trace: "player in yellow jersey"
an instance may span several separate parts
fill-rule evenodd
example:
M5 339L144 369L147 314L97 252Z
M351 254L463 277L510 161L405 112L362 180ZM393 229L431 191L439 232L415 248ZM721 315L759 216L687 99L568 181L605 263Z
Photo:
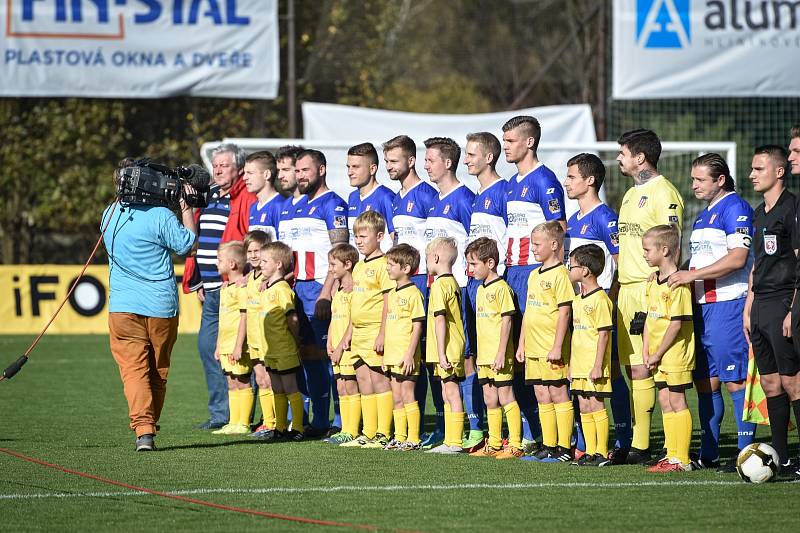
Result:
M246 289L237 285L238 281L244 277L243 272L245 265L245 250L242 241L228 241L218 248L217 267L221 275L227 277L228 281L222 285L220 296L219 329L215 357L220 363L223 371L227 377L230 415L229 423L212 433L227 435L242 435L250 433L249 419L253 403L253 396L250 384L251 366L246 343Z
M456 239L450 237L436 237L426 247L426 262L428 273L435 278L429 290L427 318L426 362L435 378L442 382L442 394L444 402L444 442L426 451L428 453L456 454L462 452L465 413L459 384L465 379L465 360L464 356L465 338L462 316L461 289L452 272L458 251Z
M365 258L356 264L353 270L353 290L350 316L351 326L348 333L350 349L353 357L361 403L363 427L361 435L352 441L341 444L346 447L382 448L388 443L392 425L394 405L390 382L383 368L383 359L386 317L388 310L388 294L395 285L389 277L386 268L386 258L379 247L387 226L384 218L375 211L370 210L362 213L355 221L353 228L357 248Z
M258 391L258 398L262 413L262 424L258 426L250 436L256 438L262 438L269 435L275 428L274 397L268 373L263 361L263 323L260 317L260 290L263 279L261 275L260 256L261 247L270 241L269 235L261 230L256 230L246 233L244 240L244 246L246 251L248 264L251 270L246 277L237 284L244 284L246 289L247 331L247 341L249 354Z
M542 265L530 273L523 324L516 356L517 361L525 363L526 384L533 386L539 407L539 415L542 432L543 447L533 455L527 456L525 460L548 462L567 462L571 460L571 440L574 423L573 405L569 396L567 376L570 348L569 330L571 307L575 294L566 268L563 262L564 229L558 221L549 221L536 226L531 234L531 245L535 260Z
M350 311L353 285L352 271L359 258L358 251L351 244L339 243L332 247L328 254L329 270L338 284L338 288L332 299L331 306L331 319L328 332L327 351L332 363L334 376L339 396L342 430L325 439L324 442L337 445L352 441L359 432L361 417L361 403L352 356L346 338L350 325Z
M488 441L484 447L470 455L504 459L523 457L522 441L521 413L512 388L513 379L514 349L512 337L513 317L516 313L512 289L497 273L499 254L496 241L486 237L481 237L469 244L466 250L467 262L476 279L483 281L477 292L476 303L477 359L479 381L483 388L489 431ZM508 430L508 446L503 450L501 439L503 413L505 413Z
M405 451L413 451L421 449L420 438L420 410L415 395L415 386L420 373L421 357L420 346L425 320L425 312L422 293L411 280L412 273L418 270L420 259L419 251L408 244L400 244L390 249L386 254L388 276L396 283L396 287L389 292L383 367L390 377L394 406L393 414L394 426L394 436L384 448Z
M585 454L572 464L581 466L605 466L611 463L608 458L609 419L604 400L612 395L611 363L611 341L613 304L596 279L603 274L605 263L605 252L596 244L587 244L572 250L570 256L569 278L574 283L580 284L580 294L576 295L572 306L573 326L569 372L572 393L578 396L581 421L586 447Z
M618 284L612 287L610 298L617 303L617 328L619 361L625 367L631 381L632 423L633 421L631 450L615 450L611 460L616 464L641 464L650 460L650 434L651 416L655 403L655 385L650 372L644 364L642 348L642 329L646 308L645 301L647 280L652 271L643 258L642 237L648 229L661 224L674 224L681 228L684 203L678 191L656 168L661 151L661 143L654 132L640 129L625 133L619 138L620 150L617 158L622 174L633 178L634 184L624 195L619 213L618 228L619 232Z
M285 277L293 268L292 250L283 242L270 242L261 248L261 264L262 276L266 285L261 293L261 314L264 334L263 343L264 363L268 370L274 394L276 421L276 428L272 435L263 440L275 440L282 439L298 441L303 439L302 425L298 429L294 424L302 424L303 417L303 400L297 384L297 371L300 367L298 344L299 322L295 304L295 295ZM290 406L293 424L292 430L288 429L288 414Z
M654 375L661 408L667 455L647 471L652 472L679 472L691 470L689 451L692 433L692 418L685 396L685 391L693 386L693 371L695 367L695 345L693 324L692 295L688 285L680 285L670 288L669 277L678 271L680 236L678 228L673 225L659 225L648 230L643 237L644 256L648 265L658 269L653 279L648 282L646 292L647 314L643 336L644 363Z

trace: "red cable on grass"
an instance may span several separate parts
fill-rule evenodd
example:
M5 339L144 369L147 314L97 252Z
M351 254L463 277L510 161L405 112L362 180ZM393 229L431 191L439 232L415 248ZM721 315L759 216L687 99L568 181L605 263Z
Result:
M36 464L78 476L140 492L144 492L153 495L217 509L281 520L306 524L374 531L379 530L377 526L313 519L260 511L219 504L145 488L71 469L24 455L5 448L0 448L0 452Z

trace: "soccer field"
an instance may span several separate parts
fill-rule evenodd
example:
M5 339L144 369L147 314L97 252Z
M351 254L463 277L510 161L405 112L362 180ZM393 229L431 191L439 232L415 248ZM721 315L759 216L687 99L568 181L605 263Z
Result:
M548 531L725 530L798 531L800 483L744 484L737 476L705 471L676 474L647 474L642 467L583 468L518 461L338 448L319 442L265 444L238 437L223 437L192 429L192 425L205 419L205 387L193 336L180 336L175 351L156 453L135 453L119 376L104 336L46 336L23 371L10 381L0 383L0 448L70 469L116 481L240 509L236 512L139 492L71 474L0 453L0 522L3 531L136 531L193 530L214 531L338 529L363 528L384 531L544 530ZM30 337L0 337L0 366L5 367L27 347ZM725 425L725 453L735 446L729 403ZM661 444L660 416L654 417L655 448ZM338 524L312 525L296 519L322 520ZM241 509L282 516L247 515ZM797 454L797 435L792 433L792 453ZM695 449L699 433L695 419ZM760 441L768 434L760 427Z

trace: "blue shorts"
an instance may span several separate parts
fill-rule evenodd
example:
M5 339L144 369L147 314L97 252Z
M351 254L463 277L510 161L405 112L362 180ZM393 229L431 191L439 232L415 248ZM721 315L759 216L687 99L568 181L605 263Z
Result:
M520 317L524 313L526 305L527 297L528 280L531 272L541 266L539 263L534 265L530 265L507 267L505 274L505 279L513 291Z
M427 306L429 293L428 282L428 278L427 274L418 274L410 277L411 280L422 294L423 298L423 304L425 309L427 310Z
M469 276L467 286L461 289L462 297L461 301L462 305L462 320L465 332L465 357L474 357L477 346L476 317L476 311L475 306L478 288L483 282Z
M742 322L745 298L735 300L704 304L694 307L694 323L696 343L696 368L694 372L694 380L717 376L721 382L735 382L744 380L747 374L748 358L748 345L741 326Z
M329 322L313 317L316 305L316 302L320 295L323 285L313 279L308 281L297 281L294 288L296 296L295 302L298 314L299 322L299 335L302 346L314 346L322 349L326 349L327 343L327 337Z

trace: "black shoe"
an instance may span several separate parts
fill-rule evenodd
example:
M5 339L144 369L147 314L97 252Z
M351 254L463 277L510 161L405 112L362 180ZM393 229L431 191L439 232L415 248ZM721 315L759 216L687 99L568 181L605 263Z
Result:
M282 434L282 439L286 441L290 441L299 442L304 440L304 436L301 432L293 430L289 430Z
M276 430L266 430L261 434L252 438L265 442L277 442L283 439L283 434Z
M789 459L786 463L779 464L779 469L778 476L782 478L787 478L791 479L797 477L797 473L800 469L798 468L798 464Z
M591 460L592 462L593 457L588 454L584 454L578 459L571 462L571 466L586 466Z
M726 474L737 473L736 464L736 458L733 458L724 463L720 463L716 471L717 473Z
M701 456L691 457L691 463L694 469L716 469L720 468L720 464L719 460L714 460L705 458Z
M620 465L627 464L626 462L631 448L615 448L609 452L608 458L611 464L616 465Z
M135 450L138 452L152 451L157 450L154 441L154 434L145 434L140 436L136 438Z
M632 446L626 458L625 464L635 464L644 465L652 460L652 453L648 450L643 450L633 447Z
M599 454L595 454L592 456L583 456L588 458L587 459L582 466L603 467L611 464L611 460Z
M329 430L328 428L323 429L312 427L314 426L307 426L302 433L302 436L304 439L315 440L327 437Z
M554 456L556 454L556 450L557 449L542 445L541 448L532 455L535 459L540 460L544 459L552 455Z
M325 434L324 438L328 438L342 431L342 428L336 426L332 426Z
M214 430L219 429L226 425L226 422L214 421L208 420L208 421L195 425L193 429L206 430Z

